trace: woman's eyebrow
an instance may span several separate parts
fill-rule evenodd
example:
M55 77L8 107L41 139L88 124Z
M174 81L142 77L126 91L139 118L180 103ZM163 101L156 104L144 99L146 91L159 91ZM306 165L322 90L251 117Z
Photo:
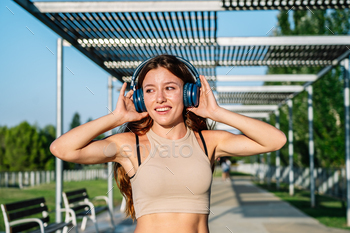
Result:
M180 84L176 82L172 81L167 82L164 83L165 85L170 84L174 84L178 86L180 86ZM142 88L146 88L148 86L155 86L152 84L147 84Z

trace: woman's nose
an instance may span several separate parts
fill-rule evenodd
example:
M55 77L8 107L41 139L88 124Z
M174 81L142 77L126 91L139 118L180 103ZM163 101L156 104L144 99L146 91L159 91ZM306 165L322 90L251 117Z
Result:
M157 94L157 102L160 103L167 101L166 100L165 96L163 92L164 91L159 91Z

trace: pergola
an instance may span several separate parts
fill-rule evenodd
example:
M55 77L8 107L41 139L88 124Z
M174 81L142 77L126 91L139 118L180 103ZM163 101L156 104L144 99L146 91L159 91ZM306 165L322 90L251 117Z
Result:
M105 2L32 2L28 0L13 0L16 2L63 38L67 42L73 46L121 82L129 82L134 69L143 61L150 57L165 53L182 56L190 61L209 81L220 105L232 111L258 119L267 119L274 113L277 120L276 127L279 127L279 108L286 103L289 107L289 137L290 195L294 194L293 154L292 98L304 90L308 91L309 136L311 206L315 206L313 170L313 157L314 153L313 136L312 84L335 66L342 62L345 69L345 89L344 93L346 132L347 206L348 225L350 225L350 171L349 75L350 36L298 36L264 37L217 37L217 12L231 10L259 10L278 9L283 10L310 9L336 9L349 8L350 0L256 0L176 1L137 1L127 2L123 1ZM287 67L308 66L324 67L318 74L298 75L291 74L277 75L229 75L234 66L283 66ZM57 137L62 134L62 54L63 40L59 38L57 46L57 98ZM59 209L61 204L62 182L62 162L57 158L56 175L56 220L60 221ZM234 86L220 85L220 81L247 82L252 81L298 83L298 85ZM231 68L226 75L217 75L215 69L220 66ZM279 152L276 156L276 170L277 184L279 181ZM109 198L112 200L112 177L108 179ZM217 129L232 130L232 127L218 124ZM108 174L112 172L111 162L108 166Z

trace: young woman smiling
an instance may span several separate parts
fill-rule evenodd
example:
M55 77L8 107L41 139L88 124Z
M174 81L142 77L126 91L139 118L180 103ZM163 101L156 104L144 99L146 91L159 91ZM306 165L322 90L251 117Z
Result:
M145 112L138 110L140 106L133 97L135 90L131 90L124 96L127 83L123 84L115 110L109 114L72 129L54 141L50 148L52 153L60 159L71 162L85 164L96 164L110 162L115 162L115 177L119 188L127 200L126 214L137 220L135 233L164 233L162 232L209 233L208 216L210 212L210 191L212 179L212 167L215 160L223 156L248 156L278 150L285 144L286 138L283 132L268 124L227 110L217 104L210 86L204 76L200 76L199 103L198 107L185 106L187 96L193 94L183 87L189 84L198 83L193 76L191 70L181 59L170 55L161 55L151 59L143 65L138 77L135 91L142 90L142 96ZM207 123L208 118L214 121L229 125L241 131L243 135L237 135L221 130L210 130ZM125 132L113 135L102 140L92 141L95 137L103 133L124 124Z

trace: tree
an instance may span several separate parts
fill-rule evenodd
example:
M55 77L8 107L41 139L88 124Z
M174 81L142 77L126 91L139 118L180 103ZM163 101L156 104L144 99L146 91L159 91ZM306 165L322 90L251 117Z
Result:
M6 167L4 163L5 161L5 148L6 150L5 143L5 133L6 135L7 127L5 126L0 126L0 171L2 171L6 170Z
M38 131L37 127L31 125L25 121L16 126L6 130L5 137L5 147L4 166L10 171L31 170L44 169L45 163L47 156L45 149L45 143L46 139Z
M45 164L44 167L45 170L54 170L55 168L55 157L51 154L50 149L49 150L51 144L56 138L56 130L55 126L51 125L47 125L47 126L40 130L40 134L42 135L45 140L44 142L44 146L45 152L48 156L46 156L44 163Z
M341 68L337 67L313 84L314 92L313 96L314 110L314 129L315 151L315 160L316 166L342 166L344 162L344 123L343 118L344 114L343 99L343 81L340 69ZM341 34L349 34L350 30L350 11L346 9L344 10L316 10L294 11L293 16L291 21L286 11L281 11L278 17L278 27L274 35L320 35ZM307 93L303 92L293 99L293 118L294 140L294 163L298 166L309 166L308 142ZM269 67L268 74L316 74L323 67ZM280 119L281 129L287 136L288 128L288 108L284 106L280 110L281 115ZM281 160L284 165L288 165L288 150L286 146L281 151ZM273 83L274 84L291 84L290 82ZM269 86L271 83L264 83Z
M78 112L76 112L73 117L72 121L70 125L70 129L72 129L80 125L81 125L80 120L80 116Z

